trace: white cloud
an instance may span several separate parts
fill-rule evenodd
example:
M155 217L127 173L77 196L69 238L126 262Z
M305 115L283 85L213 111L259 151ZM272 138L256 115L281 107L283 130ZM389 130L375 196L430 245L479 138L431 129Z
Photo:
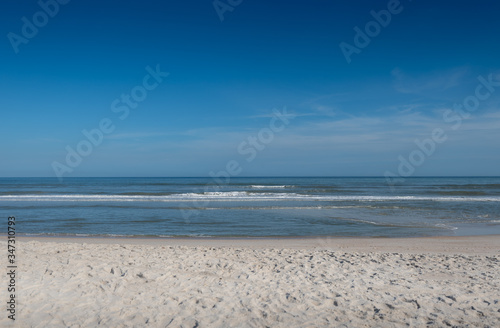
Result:
M164 136L170 135L168 133L158 132L134 132L132 133L113 133L106 136L107 139L114 140L139 139L155 137Z
M398 68L392 70L391 74L393 78L393 86L395 90L401 93L414 94L422 94L429 92L443 91L459 85L463 82L466 75L469 71L467 68L459 68L443 72L439 72L418 76L412 76Z

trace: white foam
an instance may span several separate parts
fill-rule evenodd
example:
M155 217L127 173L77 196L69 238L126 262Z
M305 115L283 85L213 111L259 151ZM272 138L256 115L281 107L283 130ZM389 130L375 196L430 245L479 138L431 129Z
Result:
M230 198L239 197L244 197L248 195L247 192L244 192L232 191L230 192L204 192L203 195L209 197L232 197ZM196 194L194 195L198 195L200 194Z
M457 230L458 228L456 227L444 224L436 224L435 227L444 228L444 229L453 230Z
M392 201L427 201L450 202L500 202L500 197L496 196L490 197L444 197L406 196L339 196L305 195L294 193L256 193L237 191L222 192L188 193L158 196L146 195L95 195L91 194L37 195L0 195L0 201L77 201L81 202L85 201L100 202L107 201L112 202L153 201L171 202L178 201L211 200L227 201L231 200L244 201L251 201L260 200L264 201L281 200L328 201L334 202L339 201L377 202Z

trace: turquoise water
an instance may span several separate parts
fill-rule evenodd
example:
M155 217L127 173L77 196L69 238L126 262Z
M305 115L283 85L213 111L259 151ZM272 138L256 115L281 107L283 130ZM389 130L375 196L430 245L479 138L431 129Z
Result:
M67 178L63 183L51 178L0 178L0 217L16 216L17 234L45 235L160 236L229 237L233 236L256 237L279 236L356 236L389 237L489 234L500 234L500 177L464 178L408 178L405 182L391 188L384 178L347 178L320 177L316 178L232 178L228 181L205 178Z

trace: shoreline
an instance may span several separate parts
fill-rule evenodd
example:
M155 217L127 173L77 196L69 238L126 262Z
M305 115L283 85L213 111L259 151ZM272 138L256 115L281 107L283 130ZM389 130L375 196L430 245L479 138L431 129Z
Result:
M403 238L397 237L393 238L389 237L282 237L278 238L272 237L153 237L112 237L104 236L100 237L74 236L17 236L17 240L21 242L33 241L59 243L108 244L123 244L161 246L214 247L263 249L268 248L311 249L324 249L344 251L349 252L353 251L366 253L379 252L415 253L430 254L456 254L479 255L491 255L500 254L500 235L494 234L490 235L456 236L408 237Z

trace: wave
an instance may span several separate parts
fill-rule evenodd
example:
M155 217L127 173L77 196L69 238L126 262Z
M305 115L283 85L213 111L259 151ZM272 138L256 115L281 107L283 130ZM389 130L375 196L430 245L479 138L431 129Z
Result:
M82 202L86 201L99 202L132 202L136 201L167 202L175 202L204 200L221 201L290 201L298 200L309 201L348 201L371 202L425 201L448 202L500 202L500 196L481 197L477 196L374 196L352 195L348 196L334 195L308 195L293 193L256 193L240 191L224 192L187 193L153 196L155 195L122 195L82 194L63 194L41 195L34 194L26 195L0 195L0 201L65 201Z
M437 185L433 186L433 188L442 189L491 189L500 189L500 184L450 184L446 185Z
M466 191L456 190L454 191L437 191L436 193L440 195L451 196L482 196L488 194L483 191Z
M379 222L353 218L335 217L330 217L330 219L342 221L346 222L350 222L353 224L358 224L376 226L380 227L393 228L415 228L419 229L424 228L429 228L451 230L457 230L458 228L454 226L438 223L440 224L416 224L409 222L410 223L399 222L401 223Z
M448 230L458 230L458 227L453 226L444 224L435 224L434 227Z

